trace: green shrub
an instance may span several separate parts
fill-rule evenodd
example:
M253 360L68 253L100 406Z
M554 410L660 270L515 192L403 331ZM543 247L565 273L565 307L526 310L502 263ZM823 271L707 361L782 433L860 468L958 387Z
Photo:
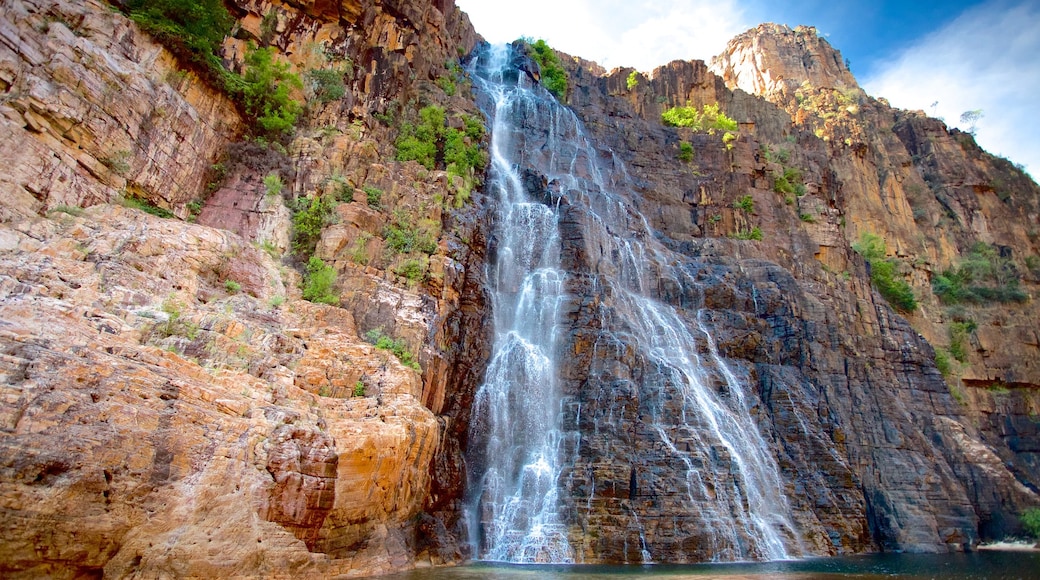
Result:
M371 207L376 208L380 207L383 190L372 186L364 186L363 189L366 195L367 204Z
M336 272L332 267L316 256L311 256L307 264L303 290L302 295L304 299L312 302L339 305L339 295L333 291L336 281Z
M125 195L117 198L117 202L124 207L140 210L155 216L168 219L176 217L173 213L166 209L157 206L147 200L131 195Z
M234 21L221 0L126 0L120 4L131 18L144 30L165 46L179 59L200 69L211 79L221 79L226 72L216 55L224 38L230 31Z
M745 195L734 202L734 208L744 212L744 213L751 214L754 212L754 201L751 195Z
M430 170L435 168L438 147L438 143L445 130L445 116L444 109L435 105L430 105L419 110L420 121L416 124L407 123L403 125L396 142L397 153L396 157L398 161L405 161L414 160Z
M954 322L949 325L948 332L950 341L949 354L958 361L963 363L967 361L968 352L966 343L970 334L977 329L977 324L973 321L967 321L965 322Z
M241 284L231 279L225 281L224 285L226 290L230 293L238 293L241 289Z
M687 162L692 161L694 154L693 145L689 143L684 141L680 143L680 152L678 157L680 161Z
M457 87L455 81L449 77L441 76L436 79L435 84L444 91L445 94L450 97L456 95Z
M1021 516L1020 519L1025 530L1032 537L1040 539L1040 508L1035 507L1026 510Z
M430 255L436 252L437 247L436 238L431 230L433 229L432 224L421 223L417 224L409 215L401 211L394 211L394 221L384 229L384 237L390 250L397 253L408 253L419 252Z
M799 219L804 222L809 223L815 223L816 221L815 217L811 214L805 213L799 213Z
M296 201L296 210L293 214L292 219L293 250L298 256L306 257L312 254L320 238L323 229L331 217L333 208L333 201L323 196L315 196L311 198L302 198Z
M240 93L247 114L261 133L274 137L279 137L290 134L293 130L297 117L302 111L302 105L291 97L292 89L302 89L303 85L299 77L291 71L287 63L276 61L272 47L250 48L245 57L245 73L233 83L234 92Z
M959 266L944 271L931 280L933 293L945 304L1001 302L1026 302L1029 296L1019 288L1019 276L1017 270L1011 260L1000 256L996 249L982 242L975 243Z
M881 237L871 233L864 233L861 237L859 242L853 245L853 249L863 257L869 265L871 281L874 286L885 299L897 310L904 313L913 312L917 307L917 301L912 289L907 282L898 276L896 260L885 258L887 252L885 242Z
M626 80L626 85L628 90L632 90L638 86L639 82L639 74L637 71L633 70L628 76Z
M934 360L936 367L940 372L944 378L948 379L952 373L952 366L949 353L944 350L937 348L935 351L935 358Z
M341 99L346 95L346 87L343 80L343 72L336 69L316 69L307 71L305 75L310 84L310 90L321 103L327 103Z
M532 43L528 42L532 52L531 56L541 67L541 83L545 88L559 99L563 99L566 95L568 84L567 74L560 64L559 58L554 51L544 40L540 39Z
M749 230L742 230L737 232L730 237L740 240L753 240L760 241L763 239L763 235L759 227L755 226Z
M399 359L401 363L415 370L421 370L420 366L406 344L403 339L395 339L389 336L383 334L381 329L377 328L369 331L365 333L365 339L377 348L390 351Z
M264 177L263 181L267 196L275 196L281 193L283 186L280 176L276 173L271 173Z
M409 284L414 285L422 281L425 277L427 265L427 260L420 258L411 258L406 260L394 269L396 274L408 280Z
M362 380L358 380L355 384L353 391L353 397L365 397L366 388L364 383Z
M705 131L713 135L716 131L735 132L738 127L737 122L724 114L717 103L703 105L700 111L695 107L673 107L662 113L662 122L667 125L678 127L687 127L697 131Z

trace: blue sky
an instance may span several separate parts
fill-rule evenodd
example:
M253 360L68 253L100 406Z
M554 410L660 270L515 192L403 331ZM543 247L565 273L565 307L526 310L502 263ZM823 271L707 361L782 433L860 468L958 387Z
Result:
M645 72L674 59L711 59L734 36L762 22L812 25L851 62L852 71L869 95L887 98L896 107L921 110L944 119L951 126L960 126L961 112L982 108L984 117L977 124L977 139L984 148L1026 166L1035 177L1040 169L1040 0L949 0L849 2L841 0L772 1L757 0L527 0L520 6L485 0L456 0L457 5L469 14L478 32L491 42L508 42L520 36L543 38L558 50L596 61L608 68L628 65Z

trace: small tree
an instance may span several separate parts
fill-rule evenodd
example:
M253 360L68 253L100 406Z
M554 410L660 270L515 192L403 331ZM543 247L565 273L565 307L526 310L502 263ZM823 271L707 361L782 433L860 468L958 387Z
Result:
M292 98L291 94L294 89L302 89L303 85L299 77L291 72L289 65L275 60L272 47L250 49L245 58L246 69L241 80L241 92L247 113L264 133L274 136L281 136L292 132L297 118L302 110L301 104Z
M967 132L973 136L976 134L977 122L984 116L982 109L965 111L960 118L961 123L967 124L969 128Z
M1023 513L1020 519L1027 533L1031 535L1032 537L1040 539L1040 508L1030 508Z

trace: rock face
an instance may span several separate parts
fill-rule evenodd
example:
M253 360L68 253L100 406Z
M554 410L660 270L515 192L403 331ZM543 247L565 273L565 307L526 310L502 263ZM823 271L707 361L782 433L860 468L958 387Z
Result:
M441 439L436 417L422 405L419 375L359 339L349 312L293 299L273 261L232 234L110 206L96 206L75 217L64 213L5 224L2 278L3 419L2 510L4 575L70 577L98 574L120 577L145 571L180 576L343 574L392 569L410 561L408 522L420 512L430 487L429 465ZM241 292L228 292L223 280L238 281ZM364 385L364 397L351 397L358 382ZM289 301L275 305L288 291Z
M946 306L931 292L931 278L966 259L969 247L978 242L1000 248L1027 296L1036 291L1028 257L1038 255L1036 236L1021 235L1036 228L1040 188L1004 161L984 154L969 139L920 114L901 112L859 94L836 52L808 32L766 25L739 37L713 65L724 77L713 76L702 63L673 62L629 89L627 68L601 77L574 60L568 103L582 120L601 159L620 158L629 176L606 176L607 183L633 182L626 202L643 213L684 274L677 288L663 282L648 295L674 307L702 313L686 322L694 336L699 321L710 329L722 358L743 383L756 386L751 410L781 469L806 552L828 554L880 549L940 550L968 548L978 540L1016 531L1016 514L1037 502L1035 421L1022 418L1038 405L1035 331L1024 328L1036 318L1034 301L973 305L968 351L946 380L935 367L932 340L941 350L952 346L951 322L965 322L965 309ZM574 276L591 280L578 286L569 324L573 365L562 371L578 414L572 427L583 435L574 470L566 479L564 503L574 524L572 539L588 561L640 561L642 548L664 561L702 558L716 549L696 524L682 523L682 468L655 441L645 385L646 361L605 325L625 307L601 289L600 242L573 228ZM923 305L918 312L903 319L871 288L863 262L849 247L866 232L883 236ZM729 149L715 136L662 127L659 116L669 105L716 103L742 124L739 137ZM777 177L796 167L805 187L802 196L778 190ZM723 239L758 227L764 242ZM779 107L726 87L759 89ZM692 144L693 162L677 160L681 141ZM776 54L754 54L759 46L776 47ZM579 210L566 220L584 221Z
M229 577L357 576L459 561L465 554L458 518L468 403L484 363L484 208L479 197L458 207L431 201L455 191L446 173L392 161L398 119L416 115L418 96L443 103L453 118L475 109L464 90L450 98L433 82L477 41L467 19L451 2L237 3L234 36L226 40L225 61L237 68L248 40L268 45L299 74L326 66L343 71L345 97L325 104L314 99L285 151L239 140L246 129L231 101L205 84L111 7L96 3L29 2L7 2L0 18L0 78L4 165L0 172L0 371L3 403L0 431L0 575L5 577L158 576ZM300 300L300 276L290 255L290 208L299 199L323 194L335 199L336 224L328 227L315 252L338 270L339 308ZM422 213L435 245L416 284L395 273L412 256L386 251L386 226ZM417 372L361 337L373 329L396 340L422 364ZM200 223L153 217L109 202L131 196ZM280 194L269 195L262 179L274 172L284 180ZM368 204L364 186L381 188L379 204Z
M213 162L243 127L231 100L207 88L194 74L180 71L172 56L128 21L99 2L56 2L49 0L20 0L6 3L0 21L0 88L6 94L0 108L0 152L7 164L0 178L6 199L0 211L3 221L35 214L60 205L79 206L110 202L118 196L137 196L185 215L184 204L201 196Z
M95 1L8 0L0 18L0 400L0 576L338 577L460 562L470 555L464 505L472 400L487 367L491 335L486 273L492 250L490 200L444 170L395 160L394 140L423 104L441 105L452 128L479 117L470 81L457 65L479 38L451 0L316 1L240 0L228 3L236 22L221 56L238 71L250 42L268 46L295 72L337 69L346 91L326 104L305 88L306 112L284 151L252 142L235 106L109 6ZM834 554L884 549L955 550L1017 530L1017 512L1038 502L1040 341L1034 324L1039 197L1034 182L934 119L895 110L858 92L840 57L810 30L768 26L743 34L715 63L673 62L629 90L626 70L607 72L585 60L564 58L572 82L568 100L600 158L618 161L609 173L630 216L643 215L659 250L684 283L660 275L647 295L675 309L696 336L689 349L706 359L710 388L726 394L726 368L748 391L750 414L777 467L803 553ZM566 316L565 429L575 435L562 503L571 543L581 561L640 561L644 547L658 561L692 561L720 554L680 491L689 471L655 441L655 426L676 427L680 402L650 398L638 381L655 369L604 322L621 318L626 304L598 283L611 274L610 258L582 228L594 220L534 162L520 168L528 191L561 204L566 266L574 275ZM1013 267L1027 302L950 308L931 294L931 279L966 260L977 241ZM313 252L338 272L336 307L300 300L301 264L291 254L291 208L320 195L335 201ZM849 247L866 231L882 235L923 305L911 316L896 315L870 286L867 267ZM663 109L717 103L742 126L731 150L716 136L660 126ZM724 451L696 457L721 486L737 482ZM361 337L380 332L419 362L418 371ZM388 239L396 229L428 237L430 248L402 252ZM957 343L966 352L945 380L936 367L933 346L952 352ZM178 219L160 219L112 202L133 197L170 210ZM777 194L775 176L798 168L805 196ZM766 241L739 241L726 236L755 227ZM282 191L269 195L264 177L280 175ZM692 144L694 161L677 161L682 141ZM750 195L751 212L734 206Z

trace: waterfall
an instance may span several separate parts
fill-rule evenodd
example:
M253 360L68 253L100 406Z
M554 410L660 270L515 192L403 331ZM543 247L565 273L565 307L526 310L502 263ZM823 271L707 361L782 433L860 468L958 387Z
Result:
M599 504L628 523L620 552L633 550L635 561L652 561L656 541L649 522L667 518L696 521L697 533L707 536L706 560L783 559L799 553L798 541L775 458L752 417L752 398L742 380L718 352L708 314L685 297L696 296L697 284L686 260L658 243L646 220L633 203L633 187L624 165L611 152L597 151L577 117L517 68L520 57L503 45L479 54L474 66L475 88L492 125L491 164L487 191L496 203L489 270L495 333L491 362L474 402L469 452L471 529L478 559L524 563L568 563L602 556L583 546L582 528L592 529ZM597 471L603 462L587 458L590 454L616 462L615 433L642 433L650 459L624 449L632 463L654 461L654 484L665 490L674 487L681 506L669 514L640 499L635 466L628 498L597 497ZM575 311L593 314L587 386L610 392L626 392L639 402L636 411L611 405L566 385L564 365L578 364L572 355L580 349L570 343ZM605 451L596 446L605 440L613 447Z

